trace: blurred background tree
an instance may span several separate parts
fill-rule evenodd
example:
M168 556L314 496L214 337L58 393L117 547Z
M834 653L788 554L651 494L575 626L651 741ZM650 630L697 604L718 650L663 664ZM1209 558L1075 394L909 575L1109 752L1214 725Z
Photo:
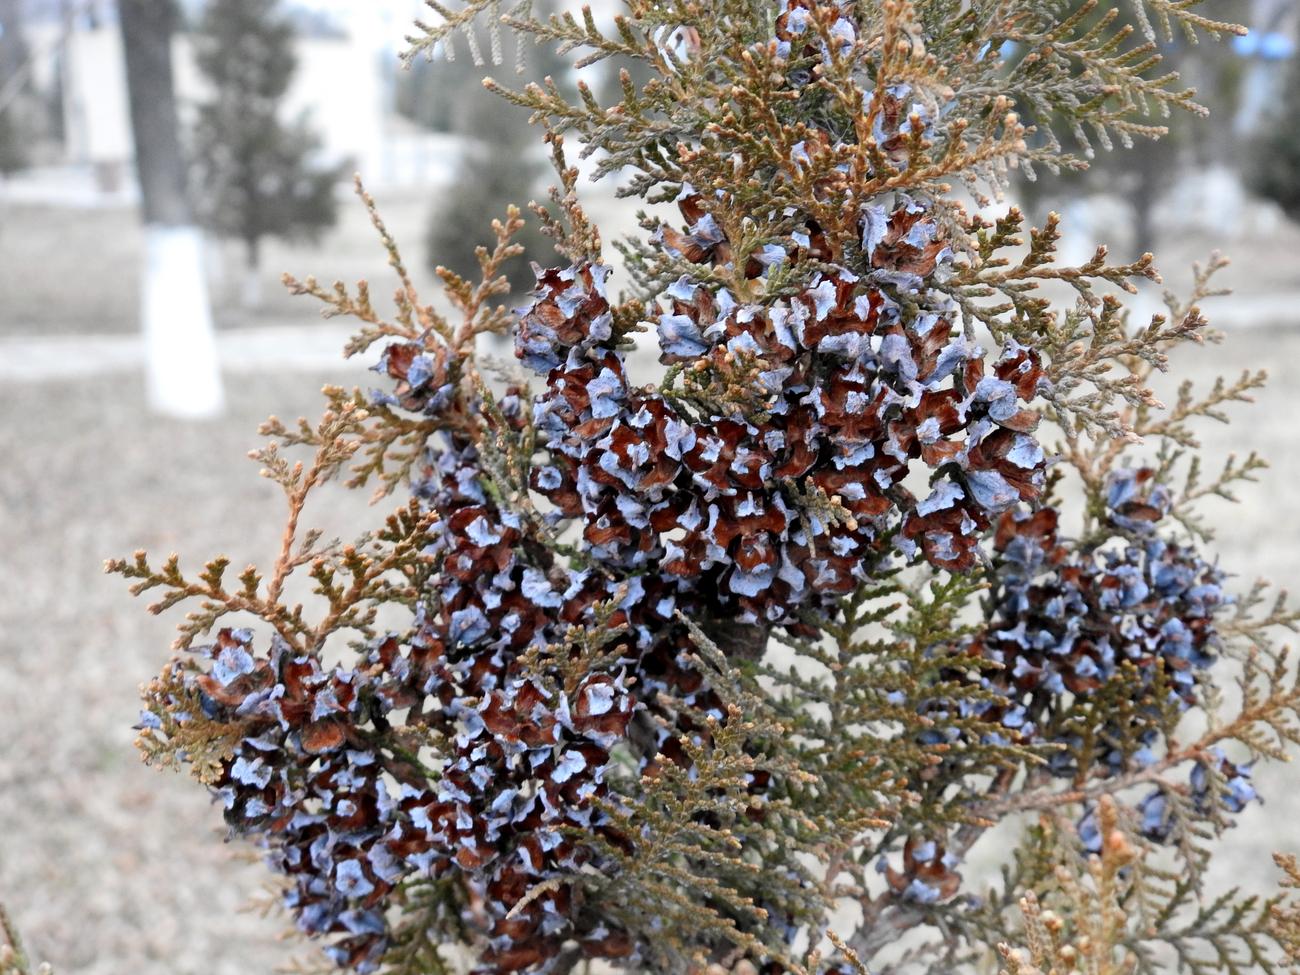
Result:
M1156 250L1156 210L1170 191L1177 189L1181 177L1190 172L1204 173L1219 165L1234 165L1239 146L1235 124L1241 109L1243 78L1247 64L1234 44L1198 43L1181 32L1165 38L1159 24L1150 24L1135 4L1102 5L1094 19L1112 15L1131 32L1134 46L1158 31L1165 67L1179 73L1185 84L1197 90L1196 100L1208 108L1215 124L1207 125L1191 113L1174 113L1158 121L1170 131L1163 139L1151 140L1135 134L1133 152L1105 144L1090 133L1092 155L1086 171L1066 170L1058 175L1038 171L1036 180L1018 178L1017 195L1026 211L1040 224L1046 214L1046 200L1059 207L1062 191L1076 199L1103 194L1116 196L1130 212L1124 226L1131 228L1130 253L1136 255ZM1220 0L1214 16L1227 21L1251 21L1251 0ZM1084 0L1076 0L1074 7L1081 7Z
M429 213L424 242L427 265L432 268L442 265L473 281L479 273L475 247L490 242L490 221L503 216L508 202L531 200L540 196L551 171L539 151L536 135L526 124L527 112L492 100L492 96L480 88L466 91L453 108L456 134L465 137L453 183L438 194ZM527 225L515 239L525 250L502 267L517 296L534 286L529 261L547 266L554 262L555 249L530 213L524 213Z
M503 217L506 204L540 198L553 174L536 133L526 124L529 112L505 103L485 90L481 83L486 69L475 69L462 49L455 61L419 59L400 80L396 94L396 110L423 127L457 136L462 144L449 190L440 191L431 208L424 241L427 264L431 269L441 265L472 279L479 273L474 248L489 241L491 219ZM503 267L518 296L533 286L529 261L548 266L554 261L554 245L540 231L531 214L525 213L526 229L514 239L526 250ZM529 45L522 54L523 73L509 80L513 87L551 77L571 98L577 84L565 60L549 47ZM477 38L479 49L486 52L492 43L485 30Z
M1283 95L1276 105L1256 144L1249 173L1251 189L1260 196L1275 202L1292 221L1300 221L1300 123L1300 66L1300 62L1293 60L1288 69Z
M420 58L414 61L406 70L398 72L395 78L393 108L398 115L432 132L451 133L454 127L453 120L454 108L458 101L481 87L479 72L463 70L448 70L445 61Z
M23 112L30 56L23 34L21 20L21 0L0 0L0 178L26 167L28 160L29 135Z
M278 0L213 0L205 8L194 37L196 64L212 88L210 99L199 105L193 141L199 208L204 223L217 235L244 243L246 270L243 291L245 308L260 305L261 241L268 236L314 240L337 220L334 188L347 165L324 166L314 162L321 144L304 114L291 122L282 118L282 103L296 69L292 22L280 11Z

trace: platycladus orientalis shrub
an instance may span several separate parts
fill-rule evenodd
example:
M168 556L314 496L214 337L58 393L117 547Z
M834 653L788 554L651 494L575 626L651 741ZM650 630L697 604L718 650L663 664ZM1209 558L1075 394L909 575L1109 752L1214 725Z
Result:
M1296 742L1300 689L1274 634L1298 618L1261 586L1242 588L1214 559L1202 504L1263 467L1253 455L1210 477L1197 462L1194 426L1263 383L1254 373L1160 404L1147 383L1180 344L1214 337L1198 310L1218 261L1198 273L1193 294L1150 321L1132 321L1121 300L1142 279L1158 280L1152 261L1057 263L1058 221L1028 230L1016 209L986 209L1014 166L1040 172L1081 165L1093 146L1159 137L1161 112L1198 109L1192 93L1157 68L1161 37L1239 32L1195 13L1193 0L1140 0L1147 37L1114 27L1106 5L1039 0L631 0L607 32L586 12L544 20L476 0L418 29L408 56L451 50L481 17L591 62L641 62L644 85L625 72L620 103L568 102L553 84L497 92L532 111L560 176L549 206L531 205L559 253L521 309L496 304L523 217L511 207L479 254L481 281L441 272L447 302L424 304L368 194L358 186L398 279L394 311L381 311L367 288L285 279L361 325L346 353L372 356L376 390L331 389L319 424L267 422L271 444L253 454L289 499L283 547L271 567L233 573L220 557L194 576L139 555L108 567L163 595L154 611L190 604L174 657L145 689L140 744L149 763L187 767L218 801L231 832L261 844L297 927L355 972L565 973L580 963L652 973L1284 972L1300 954L1299 871L1282 856L1283 892L1271 901L1206 886L1215 839L1256 798L1251 769ZM652 205L616 270L580 202L566 135L626 194ZM299 523L308 496L336 477L398 502L386 521L345 545ZM659 382L634 382L628 359L638 333L658 342ZM485 333L512 334L517 366L475 356ZM290 605L284 587L295 574L310 578L316 601ZM1000 880L968 880L970 857L1005 865Z

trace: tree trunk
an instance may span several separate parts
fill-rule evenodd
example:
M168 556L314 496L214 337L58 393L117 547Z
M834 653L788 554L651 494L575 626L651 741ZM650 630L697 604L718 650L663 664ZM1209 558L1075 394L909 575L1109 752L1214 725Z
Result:
M1134 211L1134 251L1136 256L1154 252L1156 245L1156 229L1154 221L1154 213L1167 173L1160 173L1150 161L1142 161L1140 152L1137 170L1136 190L1129 198Z
M145 224L192 225L193 219L186 191L186 173L179 137L179 127L174 94L171 58L171 45L175 16L172 0L120 0L119 6L128 84L128 98Z
M263 297L261 275L261 259L260 240L252 239L245 242L245 264L241 295L242 307L247 311L254 311L260 309Z
M18 71L26 71L29 55L23 34L21 12L19 0L0 0L0 86L4 86Z
M186 168L180 145L171 60L171 43L175 14L172 0L119 0L119 10L128 85L128 95L145 233L142 308L150 405L164 414L196 418L218 414L224 404L203 261L202 236L194 221L186 189Z
M30 56L23 33L19 0L0 0L0 182L10 173L22 169L30 162L29 149L31 138L27 117L29 106L24 98L30 74Z

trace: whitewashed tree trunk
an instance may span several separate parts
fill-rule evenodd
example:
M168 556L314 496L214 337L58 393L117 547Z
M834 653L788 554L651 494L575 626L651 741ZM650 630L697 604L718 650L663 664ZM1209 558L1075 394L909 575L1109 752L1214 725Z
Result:
M162 414L185 418L202 418L219 414L224 404L212 318L204 272L203 240L200 229L192 226L147 225L145 229L142 306L148 396L151 407Z
M171 60L171 38L177 13L171 0L119 0L118 6L128 85L128 96L145 234L144 264L142 270L142 324L146 353L147 390L151 407L160 413L187 418L213 416L224 406L203 254L202 236L195 223L187 192L185 164L180 145Z

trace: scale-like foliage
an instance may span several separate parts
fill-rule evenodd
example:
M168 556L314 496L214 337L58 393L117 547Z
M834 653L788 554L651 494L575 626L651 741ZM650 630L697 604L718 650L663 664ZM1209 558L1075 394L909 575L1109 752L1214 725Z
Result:
M0 903L0 936L4 937L0 944L0 975L53 975L53 967L47 963L37 965L32 962L26 953L21 939L15 926L4 907Z
M1159 113L1196 104L1157 63L1161 36L1236 31L1198 15L1191 0L1140 0L1137 39L1095 2L747 0L631 2L606 32L588 11L536 20L521 6L504 16L514 31L591 61L640 62L646 82L623 73L620 102L603 106L583 87L575 104L551 83L504 93L544 125L561 185L531 210L563 256L515 313L495 304L523 217L512 208L479 253L479 281L441 271L451 314L423 301L371 198L361 190L399 284L392 316L377 310L368 287L287 282L362 325L347 353L378 352L379 391L331 390L321 424L268 422L259 461L287 495L290 515L276 562L228 584L222 558L191 579L174 556L158 568L143 555L109 567L163 594L155 610L196 599L170 664L146 690L140 747L156 764L186 764L223 802L231 832L258 840L287 881L285 905L338 963L361 972L445 972L469 957L480 972L565 972L586 959L649 973L955 972L1002 964L1008 972L1283 971L1297 951L1295 902L1205 890L1215 839L1255 797L1250 771L1300 740L1300 686L1272 634L1298 618L1260 586L1236 595L1204 548L1212 526L1198 504L1260 471L1254 456L1206 478L1196 458L1195 424L1250 396L1257 373L1161 405L1148 385L1180 343L1213 338L1198 310L1218 261L1199 274L1192 296L1147 323L1130 323L1121 296L1157 274L1149 254L1130 264L1057 264L1058 220L1028 230L1016 209L991 218L960 203L951 184L994 195L1013 165L1076 166L1062 141L1157 136ZM626 195L676 206L642 216L645 237L621 244L629 282L621 293L563 150L567 132ZM352 485L411 496L382 529L347 547L299 525L310 493L350 468ZM478 0L419 29L410 55L451 51L498 2ZM535 386L475 358L478 336L509 331ZM636 335L654 330L663 372L657 385L630 379ZM1003 880L980 895L968 861L976 848L1005 862ZM314 602L287 602L296 573L311 579ZM1239 668L1234 705L1221 690L1224 660Z

